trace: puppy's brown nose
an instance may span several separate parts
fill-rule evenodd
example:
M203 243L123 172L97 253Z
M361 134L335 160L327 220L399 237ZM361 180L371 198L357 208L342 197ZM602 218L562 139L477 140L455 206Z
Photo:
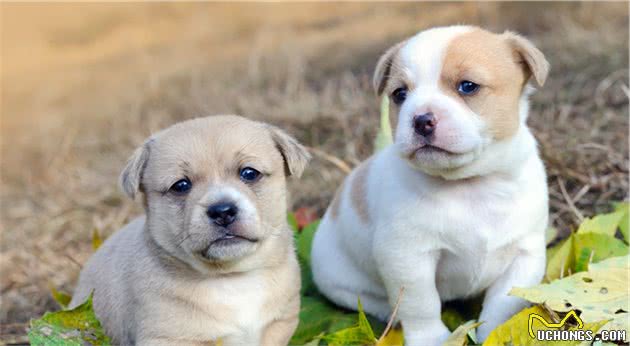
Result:
M426 137L431 135L434 131L437 124L437 120L433 114L433 113L429 112L424 114L418 115L415 116L413 122L414 129L417 134Z
M238 212L238 208L232 203L228 203L224 202L212 205L208 208L207 213L208 217L216 224L220 226L227 226L231 224L235 221Z

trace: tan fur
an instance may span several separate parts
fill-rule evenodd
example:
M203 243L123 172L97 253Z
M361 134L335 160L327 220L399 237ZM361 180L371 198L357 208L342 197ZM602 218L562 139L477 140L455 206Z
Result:
M511 137L519 127L519 100L524 86L529 76L527 72L520 63L521 57L504 35L498 35L478 28L469 33L462 34L451 41L445 52L440 82L440 88L446 93L463 102L476 113L485 119L494 138L498 140ZM469 96L462 96L457 92L458 84L463 80L469 80L482 86L476 94Z
M367 197L367 180L372 159L369 159L357 167L352 177L350 195L353 207L362 222L369 223L370 219Z
M546 80L549 72L550 66L543 53L537 48L527 39L513 32L506 31L502 36L505 38L515 51L519 54L522 59L521 64L525 65L526 70L528 71L528 75L532 75L538 86L542 87Z
M298 323L300 276L292 240L292 234L286 222L286 175L298 176L302 173L309 155L303 147L280 129L234 116L217 116L196 119L177 124L153 136L135 152L121 175L121 184L126 193L132 197L140 191L144 194L147 216L134 221L108 239L86 265L82 272L71 306L77 306L95 288L94 302L95 312L116 344L189 345L215 343L220 339L222 345L286 345ZM213 224L205 214L209 206L227 198L235 199L239 210L239 217L229 232L257 240L253 242L243 241L222 247L213 243L226 230ZM257 183L245 183L239 179L239 169L248 165L265 174ZM192 189L185 195L174 194L169 188L185 176L192 182ZM216 248L213 257L204 258L201 254Z

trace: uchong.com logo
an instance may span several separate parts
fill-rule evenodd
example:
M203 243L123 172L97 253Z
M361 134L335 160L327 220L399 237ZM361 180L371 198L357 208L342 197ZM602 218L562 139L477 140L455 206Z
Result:
M573 309L565 315L559 323L549 322L541 315L533 313L529 315L528 324L529 335L534 339L540 341L595 341L599 340L606 341L626 341L626 330L602 330L599 334L595 334L592 330L584 329L584 323ZM549 329L541 329L534 331L533 326L534 320L536 320ZM575 321L575 327L570 329L563 329L572 316Z

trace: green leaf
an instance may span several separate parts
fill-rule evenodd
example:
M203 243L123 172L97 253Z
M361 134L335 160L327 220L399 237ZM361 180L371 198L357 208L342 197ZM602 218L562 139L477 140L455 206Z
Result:
M374 345L377 341L373 330L365 314L359 298L358 303L358 322L356 326L340 330L334 333L324 336L323 338L330 345Z
M66 310L50 313L46 313L41 319L31 320L28 334L29 340L32 345L49 345L53 346L72 345L83 345L87 344L96 345L111 345L111 341L104 333L100 323L94 313L92 305L92 294L84 303L71 310Z
M577 231L578 234L585 233L596 233L614 236L617 229L622 219L626 213L622 210L617 212L610 213L597 215L592 218L588 218L583 221L579 227Z
M465 320L461 313L455 309L446 307L442 309L441 316L442 321L446 325L449 330L454 331L458 327L465 323Z
M320 220L318 220L304 227L297 238L297 251L299 258L303 259L305 262L310 264L310 256L313 238L316 231L319 225Z
M463 346L468 344L468 336L472 333L473 342L476 342L476 338L474 332L475 328L483 323L472 320L458 326L441 346Z
M51 284L50 283L49 287L54 300L59 304L62 309L66 309L71 300L71 296L64 292L59 291Z
M298 258L300 264L302 285L301 292L302 295L309 295L318 294L317 289L314 283L310 266L310 255L313 238L319 224L319 220L304 227L300 233L296 232L295 236Z
M296 217L294 213L288 213L287 217L287 221L290 227L293 231L297 233L299 230L299 229Z
M374 151L377 152L389 145L393 143L392 130L390 122L389 113L389 98L385 94L381 100L380 113L380 128L374 143Z
M615 205L615 212L622 212L623 216L619 224L619 229L626 243L630 242L629 232L630 208L630 203L626 202L620 202Z
M628 246L622 241L608 234L591 232L584 232L582 233L573 233L566 239L554 247L547 250L547 258L548 258L545 278L547 282L570 275L570 274L587 270L589 263L596 262L612 257L627 255L630 251Z
M353 313L345 312L329 303L322 296L314 297L307 296L302 298L299 316L299 324L290 342L291 345L301 345L321 337L325 333L332 333L342 329L347 328L355 324L357 314Z
M626 330L629 335L628 327L630 323L627 310L629 305L628 276L630 256L613 257L598 263L591 263L588 272L581 272L559 280L529 288L513 288L509 294L520 297L535 303L544 303L555 311L566 312L576 309L582 312L580 316L584 323L592 323L604 320L612 320L604 328L609 329L615 329L609 326Z
M575 267L573 272L577 272L587 270L589 262L598 262L611 257L622 256L629 254L629 247L620 240L608 234L596 233L587 232L587 233L576 234L574 238L574 245Z
M558 244L554 247L547 250L547 259L546 276L545 274L546 281L551 281L568 275L569 270L573 270L575 261L574 240L574 234L571 234L568 238Z
M358 309L358 321L359 327L362 331L368 335L370 339L375 340L376 340L376 338L374 334L374 332L366 316L361 303L360 298L359 298L357 303Z

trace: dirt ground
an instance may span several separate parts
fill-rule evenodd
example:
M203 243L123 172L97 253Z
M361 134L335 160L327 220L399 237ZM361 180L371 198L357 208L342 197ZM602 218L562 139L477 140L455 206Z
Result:
M311 207L321 215L344 175L341 162L351 167L370 155L378 123L378 102L371 88L371 74L378 57L390 44L430 26L462 23L479 25L498 31L513 29L531 38L546 54L553 67L547 84L533 98L529 123L537 139L548 170L551 199L552 225L566 235L582 218L609 209L611 201L628 199L628 3L474 3L341 3L53 4L1 4L1 56L1 273L0 341L9 342L23 341L28 319L57 308L49 293L49 285L71 292L82 264L91 254L91 235L94 229L107 236L141 211L140 203L126 199L116 185L118 173L135 146L152 132L180 120L208 114L236 113L280 125L314 150L315 157L300 183L292 182L292 208Z

